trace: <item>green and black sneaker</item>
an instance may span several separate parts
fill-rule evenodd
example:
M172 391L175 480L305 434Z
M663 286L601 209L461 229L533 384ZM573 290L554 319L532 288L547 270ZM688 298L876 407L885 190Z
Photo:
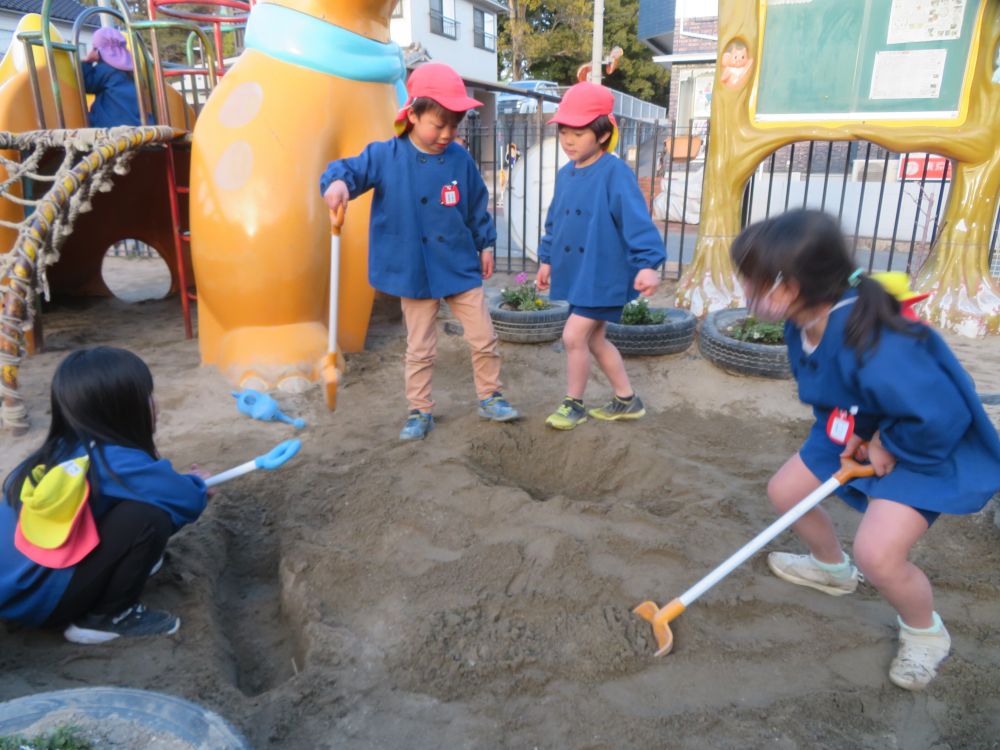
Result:
M596 419L607 421L628 420L634 420L643 417L646 412L643 404L640 398L634 394L630 399L624 399L616 395L609 403L604 406L589 410L589 414Z
M546 420L546 424L553 428L561 430L570 430L587 420L587 414L581 401L568 397L566 397L556 411L550 415Z

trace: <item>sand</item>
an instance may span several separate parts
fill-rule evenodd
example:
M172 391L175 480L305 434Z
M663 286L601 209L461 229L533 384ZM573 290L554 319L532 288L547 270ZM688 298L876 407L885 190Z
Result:
M467 350L460 337L442 333L435 382L437 428L423 444L401 444L403 329L397 312L383 305L372 326L366 351L350 356L337 412L326 411L320 390L278 398L287 413L307 419L301 456L275 474L260 472L225 486L199 522L171 540L165 569L149 583L144 601L178 612L184 622L178 636L91 648L67 644L58 633L0 628L0 700L65 687L116 685L167 691L201 703L232 721L257 748L849 748L997 748L1000 729L1000 534L989 513L941 519L915 549L914 560L928 572L954 641L953 654L929 690L915 695L892 686L885 673L895 649L895 614L869 585L839 600L784 583L770 575L759 555L706 595L675 623L675 652L654 660L651 632L629 609L644 598L668 601L773 520L764 495L768 476L795 450L811 424L790 383L735 377L718 371L693 349L679 356L629 360L630 373L651 414L633 425L589 422L571 433L548 432L542 421L563 394L564 357L558 345L502 345L506 393L527 417L514 425L485 424L476 417ZM4 473L44 437L49 377L65 351L83 345L114 344L138 351L153 369L161 415L157 446L181 468L195 461L217 471L242 462L295 433L288 425L252 422L237 413L226 382L199 363L196 341L184 341L178 301L107 300L53 305L46 315L47 352L28 360L22 372L33 428L24 439L1 436L0 463ZM984 392L1000 392L1000 338L978 341L949 338ZM112 260L108 266L138 289L155 287L144 261ZM830 499L836 526L849 543L860 516ZM607 383L597 375L586 395L595 404L608 395ZM788 533L770 548L802 550Z

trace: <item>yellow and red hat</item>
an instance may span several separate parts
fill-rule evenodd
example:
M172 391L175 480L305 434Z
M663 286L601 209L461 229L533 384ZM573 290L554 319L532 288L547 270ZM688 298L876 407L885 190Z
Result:
M563 96L555 115L547 123L561 124L573 128L584 128L600 116L608 116L613 126L612 134L607 145L607 151L615 151L618 139L618 129L617 122L613 114L614 96L610 89L591 82L581 82L568 89Z
M431 99L445 109L456 112L464 112L484 105L483 103L468 96L464 82L455 70L443 63L423 63L411 73L407 82L408 97L406 103L398 112L394 122L394 127L398 136L405 133L412 127L407 115L414 101L422 97Z
M99 544L99 537L89 503L90 486L87 477L89 459L84 456L58 464L50 469L42 465L36 466L23 484L20 495L21 507L14 540L16 548L35 563L52 568L63 568L76 564Z
M887 292L891 295L900 303L902 316L912 320L921 320L912 307L931 296L929 293L918 293L910 288L910 279L908 274L900 271L894 272L879 272L871 274L871 278L879 282Z

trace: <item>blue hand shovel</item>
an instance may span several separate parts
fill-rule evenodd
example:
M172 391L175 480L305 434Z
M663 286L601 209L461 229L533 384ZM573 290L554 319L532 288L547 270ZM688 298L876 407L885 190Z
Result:
M284 441L268 452L259 456L252 460L233 468L210 477L205 482L207 487L212 487L258 469L273 470L283 465L290 459L297 454L301 447L301 442L298 438Z

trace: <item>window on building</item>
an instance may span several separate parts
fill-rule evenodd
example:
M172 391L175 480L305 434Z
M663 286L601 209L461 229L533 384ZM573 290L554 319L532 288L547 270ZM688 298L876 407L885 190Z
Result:
M496 52L496 15L477 8L473 10L474 18L474 43L476 47L482 49L492 52Z
M459 24L456 19L455 6L455 0L430 0L430 32L453 39L457 39Z
M403 18L403 13L402 0L397 0L396 4L392 12L392 18Z

